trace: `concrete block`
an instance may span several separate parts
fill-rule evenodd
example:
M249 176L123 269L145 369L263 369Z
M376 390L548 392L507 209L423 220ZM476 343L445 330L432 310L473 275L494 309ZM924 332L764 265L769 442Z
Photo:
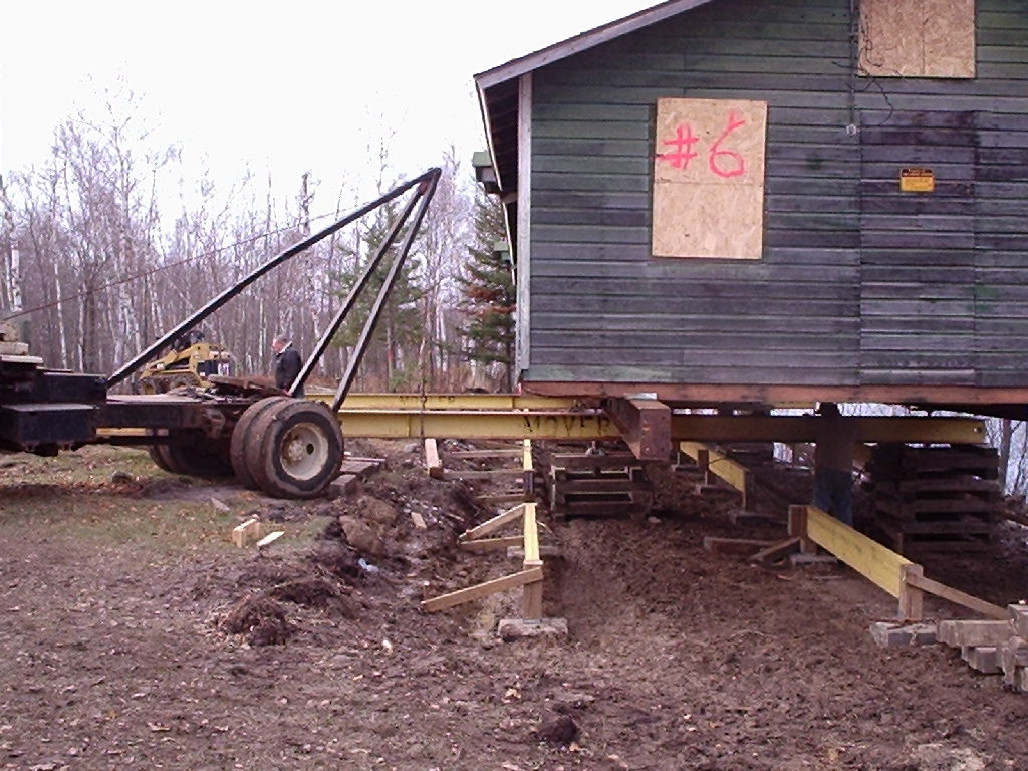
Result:
M989 646L981 647L962 647L961 652L962 659L973 669L984 674L994 675L1002 673L998 648Z
M529 620L517 618L502 619L498 625L498 633L502 640L509 642L518 639L529 637L566 637L568 633L567 620L561 617L552 617L536 620Z
M351 495L359 489L361 480L357 475L340 475L327 487L325 495L330 500L334 500Z
M1003 670L1002 675L1003 684L1015 692L1020 693L1024 693L1028 692L1028 667L1017 666L1010 671Z
M1028 604L1020 603L1007 605L1010 612L1010 619L1014 634L1020 637L1028 638Z
M937 641L937 632L935 624L927 622L904 623L902 622L873 622L869 630L873 639L879 647L888 648L935 645Z
M1012 634L1010 622L995 620L956 620L948 619L938 622L938 636L939 642L955 647L996 647L1006 642Z
M1023 677L1022 672L1028 664L1028 642L1020 636L1011 636L1006 642L999 647L1000 662L1004 675L1004 683L1016 689L1021 688L1020 684Z

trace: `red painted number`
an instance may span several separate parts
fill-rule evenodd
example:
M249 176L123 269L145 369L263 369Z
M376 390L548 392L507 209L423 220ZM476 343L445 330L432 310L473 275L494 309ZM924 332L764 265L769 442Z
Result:
M734 131L745 124L744 120L732 111L729 115L727 126L719 138L712 144L708 158L709 169L715 174L725 178L729 178L742 175L745 171L745 162L742 156L737 152L720 149L721 143ZM723 164L727 164L726 168Z
M722 145L731 134L747 122L733 111L729 115L726 127L720 136L711 144L707 157L709 170L716 175L726 179L744 174L746 167L745 160L740 153L730 150L722 149ZM671 164L674 168L687 170L691 161L699 156L694 147L701 139L694 135L691 123L683 123L677 127L676 136L672 139L663 140L663 144L671 148L670 152L658 154L657 158Z

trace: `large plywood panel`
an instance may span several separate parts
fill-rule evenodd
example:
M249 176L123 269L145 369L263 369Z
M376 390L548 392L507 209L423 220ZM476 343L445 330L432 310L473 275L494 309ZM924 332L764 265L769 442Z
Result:
M875 76L973 78L976 72L975 23L975 0L862 0L860 6L860 32L859 63L862 73Z
M974 78L976 74L976 25L975 0L924 0L927 6L925 30L925 52L926 74L933 77L956 78Z
M676 257L760 259L763 246L763 210L767 103L762 101L667 98L658 100L653 200L653 252L655 256Z

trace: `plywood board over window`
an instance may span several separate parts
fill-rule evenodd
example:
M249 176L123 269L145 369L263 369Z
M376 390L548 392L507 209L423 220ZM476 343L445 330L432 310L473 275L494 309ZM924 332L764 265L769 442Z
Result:
M767 103L762 101L667 98L658 100L653 201L653 252L655 256L674 257L757 259L763 255L763 210Z
M960 78L974 78L976 73L975 22L975 0L860 0L860 22L859 65L862 74L878 76Z

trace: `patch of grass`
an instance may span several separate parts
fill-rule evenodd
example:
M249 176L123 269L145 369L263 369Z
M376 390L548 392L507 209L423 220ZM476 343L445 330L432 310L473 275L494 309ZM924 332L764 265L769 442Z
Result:
M22 483L43 482L54 484L101 484L110 481L113 474L120 472L135 477L143 477L165 474L152 462L146 449L93 445L71 452L65 452L53 457L42 457L27 453L8 454L0 455L0 486Z
M240 515L216 509L201 493L205 480L188 480L182 488L192 493L189 500L164 499L154 500L142 494L145 487L165 481L181 484L153 464L145 449L91 446L78 451L47 458L24 454L3 456L0 460L0 527L6 537L16 537L30 529L50 536L115 543L146 542L152 547L174 550L201 545L227 545L230 541L229 532ZM115 475L124 475L123 479L114 482Z
M230 531L262 505L262 499L208 480L168 474L152 463L145 449L93 446L52 458L23 455L0 456L0 537L13 538L29 536L82 541L103 545L140 545L150 552L169 554L206 550L250 553L233 546ZM325 527L324 517L311 517L283 523L267 522L266 531L283 530L291 543L313 541ZM211 500L230 506L228 512Z

